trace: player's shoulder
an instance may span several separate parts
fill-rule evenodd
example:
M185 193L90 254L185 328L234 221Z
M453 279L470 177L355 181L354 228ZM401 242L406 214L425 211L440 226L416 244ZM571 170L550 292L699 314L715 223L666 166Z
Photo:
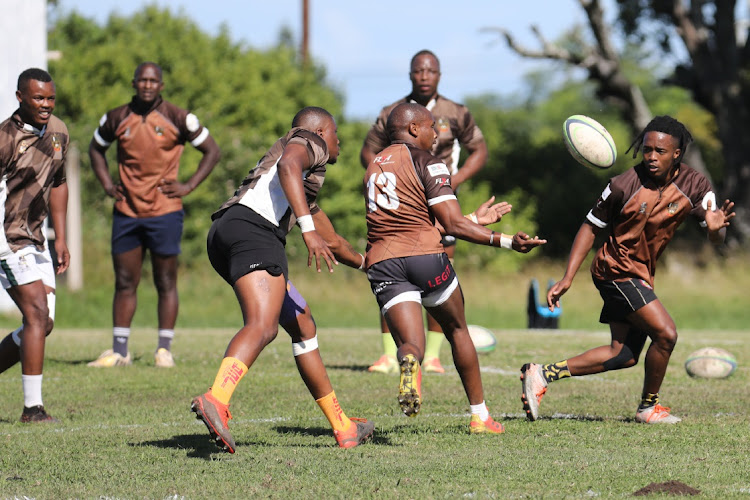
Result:
M68 136L68 129L66 125L63 120L54 115L52 115L47 125L47 130L51 132L60 133Z
M328 158L328 151L326 143L318 134L302 128L295 127L288 132L284 139L286 144L299 144L308 148L313 154L313 162L324 164Z

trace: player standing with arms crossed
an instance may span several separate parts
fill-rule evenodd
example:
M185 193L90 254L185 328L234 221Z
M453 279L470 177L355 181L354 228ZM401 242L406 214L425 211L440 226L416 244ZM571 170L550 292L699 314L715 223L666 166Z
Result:
M481 131L476 124L468 108L446 98L438 93L438 84L441 76L439 59L430 50L422 50L412 57L409 74L413 90L409 95L382 109L375 123L368 133L360 154L360 159L364 169L368 167L378 152L386 148L390 143L386 129L386 122L392 110L401 103L418 103L427 108L436 119L437 139L431 150L432 154L442 160L452 174L452 188L456 191L461 184L475 175L483 168L487 158L487 148ZM428 314L427 319L428 330L424 364L423 368L427 372L445 373L438 357L444 336L438 322ZM384 354L368 370L372 372L393 373L399 372L396 358L396 347L388 331L386 323L381 316L381 329L383 336ZM455 251L456 238L447 234L443 239L446 254L452 261ZM458 163L462 146L466 148L469 154L460 169Z
M131 102L107 112L102 118L90 144L89 151L92 167L106 194L115 199L112 234L112 256L115 275L115 290L113 302L113 334L112 349L106 350L87 366L108 367L131 365L128 343L131 324L137 305L137 291L146 249L150 250L154 281L158 296L158 343L154 358L156 367L169 368L175 366L171 348L178 312L177 272L184 215L182 199L194 190L210 174L220 157L219 147L195 115L162 99L161 92L164 87L161 68L153 62L144 62L136 68L132 84L135 94ZM194 174L184 184L178 181L179 163L186 141L204 154ZM105 153L114 140L118 145L119 182L115 183L110 175Z
M387 131L392 144L377 155L367 168L365 178L368 236L366 267L371 287L396 344L401 375L398 400L402 410L408 417L419 413L422 401L420 364L424 356L425 341L422 306L438 321L451 345L454 363L460 376L471 407L470 433L504 433L504 427L492 419L485 404L478 359L465 319L463 294L452 266L441 242L441 233L435 223L436 219L447 233L474 243L511 249L525 253L547 241L519 232L511 237L488 229L463 216L451 184L451 174L443 161L429 153L437 137L434 118L425 107L414 103L402 103L393 110L387 121Z
M610 234L591 264L592 278L604 302L599 321L610 325L611 345L600 346L568 359L548 364L527 363L521 368L522 400L529 421L539 418L539 405L549 383L565 378L633 367L637 363L647 338L651 339L644 361L645 374L641 398L635 417L636 422L673 424L681 421L659 402L659 393L677 337L675 322L654 293L654 278L657 260L673 237L678 226L690 215L696 217L707 230L709 240L716 245L723 243L727 227L734 216L733 203L727 200L718 208L712 186L703 175L681 162L692 137L683 124L669 116L658 116L647 125L628 150L634 149L633 158L641 151L643 159L638 165L611 179L578 231L572 247L564 277L548 291L547 302L550 309L559 304L559 299L571 287L573 279L601 230L608 229Z
M20 107L11 117L0 124L0 195L3 232L0 236L0 281L23 315L23 325L0 341L0 373L21 361L24 407L21 417L22 423L59 422L45 412L42 396L43 367L46 336L53 330L55 313L55 270L43 230L44 219L50 214L56 234L55 243L57 274L64 272L69 266L70 257L66 242L66 222L68 193L64 165L69 143L69 137L66 125L52 114L55 106L56 86L48 72L32 67L19 75L16 94Z

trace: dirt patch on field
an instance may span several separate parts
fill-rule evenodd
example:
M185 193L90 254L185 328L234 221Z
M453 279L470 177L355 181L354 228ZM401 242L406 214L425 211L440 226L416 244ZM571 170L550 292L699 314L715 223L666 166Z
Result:
M644 496L657 493L664 493L672 495L700 495L700 490L693 488L679 481L672 480L661 483L651 483L643 488L635 492L632 496Z

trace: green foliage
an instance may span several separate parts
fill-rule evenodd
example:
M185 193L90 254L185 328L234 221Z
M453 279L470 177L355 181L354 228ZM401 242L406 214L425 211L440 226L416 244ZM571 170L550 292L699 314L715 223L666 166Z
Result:
M56 114L68 124L72 139L82 150L83 203L86 209L84 226L101 222L111 211L111 200L107 199L90 169L86 150L101 115L108 110L128 102L133 94L131 84L135 67L142 61L154 61L162 66L165 81L164 98L195 113L209 129L222 150L222 159L213 172L199 188L185 199L186 218L183 245L184 261L189 264L202 253L211 213L227 198L268 147L289 129L294 114L305 105L321 106L340 117L342 108L339 92L326 83L324 70L319 66L301 67L293 48L283 43L262 52L234 42L225 31L214 37L204 34L186 15L151 6L128 17L111 15L104 27L74 12L57 20L49 35L49 48L63 52L62 60L50 62L50 69L57 83L58 99ZM187 145L181 164L180 178L185 181L195 170L201 154ZM111 169L115 176L116 158L114 145L107 154Z

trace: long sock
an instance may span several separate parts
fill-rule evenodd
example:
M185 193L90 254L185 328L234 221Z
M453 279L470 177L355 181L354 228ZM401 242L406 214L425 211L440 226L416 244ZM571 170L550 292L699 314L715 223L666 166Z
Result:
M434 357L439 358L440 350L445 335L441 332L432 331L428 331L426 336L425 359Z
M335 394L335 391L334 391L315 401L319 406L328 420L334 431L346 431L351 426L351 420L346 415L341 408Z
M24 327L19 327L19 328L5 337L0 343L0 373L2 373L19 362L20 360L20 337L17 336Z
M248 367L240 360L232 357L225 357L222 361L221 365L210 391L213 396L222 403L228 405L233 393L240 381L248 371Z
M638 409L641 410L655 406L659 401L659 397L658 393L646 393L642 395L641 402Z
M174 337L174 329L158 329L158 345L157 349L163 348L167 350L171 350L171 344Z
M384 354L390 357L396 358L397 352L397 348L394 340L389 332L385 332L387 333L382 333L382 341L384 352Z
M470 405L471 413L473 415L478 415L483 422L486 421L489 416L489 413L484 400L482 403L475 405Z
M128 352L128 342L130 334L130 327L113 327L113 346L112 348L114 352L119 354L124 357L126 357Z
M549 382L555 381L560 379L567 378L572 376L568 368L568 360L564 360L555 363L547 364L543 365L542 372L543 370L543 375L546 381Z
M42 382L43 376L42 374L36 375L22 375L22 382L24 397L24 406L28 408L36 406L43 405L42 394Z

